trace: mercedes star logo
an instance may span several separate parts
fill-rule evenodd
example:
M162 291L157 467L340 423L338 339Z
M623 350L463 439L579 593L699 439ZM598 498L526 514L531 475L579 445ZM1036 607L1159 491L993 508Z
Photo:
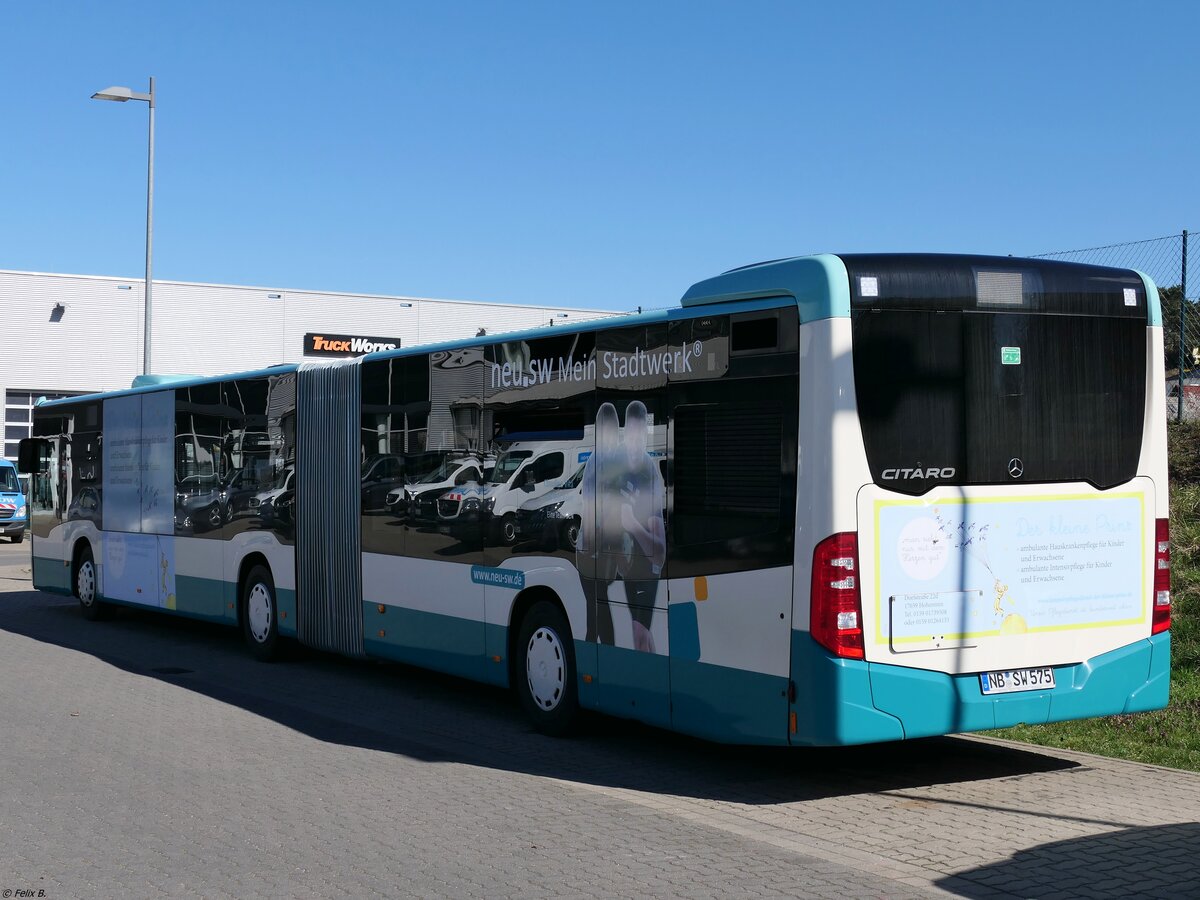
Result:
M1011 477L1015 478L1019 478L1023 475L1024 469L1022 461L1018 458L1012 458L1008 464L1008 472Z

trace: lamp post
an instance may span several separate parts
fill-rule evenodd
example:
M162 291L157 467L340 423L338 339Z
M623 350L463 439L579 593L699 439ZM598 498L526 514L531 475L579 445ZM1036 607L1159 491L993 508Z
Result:
M152 261L153 184L154 162L154 113L155 109L154 88L154 77L149 78L149 93L136 92L127 87L113 86L91 95L91 99L124 102L135 100L148 102L149 112L148 173L146 230L146 264L144 298L143 351L143 374L150 374L151 362Z

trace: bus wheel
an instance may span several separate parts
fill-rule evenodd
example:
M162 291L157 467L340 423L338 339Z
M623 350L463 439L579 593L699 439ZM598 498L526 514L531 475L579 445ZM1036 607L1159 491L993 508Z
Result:
M81 551L75 568L74 593L79 601L83 616L90 621L96 621L105 618L109 607L98 599L97 572L92 552L89 546L85 546Z
M551 602L543 600L536 603L523 618L519 637L515 687L523 707L537 730L544 734L557 736L568 733L578 713L578 701L573 646L569 624L559 607Z
M260 661L269 661L274 658L278 641L277 610L273 580L269 570L263 566L255 565L248 574L242 587L242 629L244 639L252 655Z

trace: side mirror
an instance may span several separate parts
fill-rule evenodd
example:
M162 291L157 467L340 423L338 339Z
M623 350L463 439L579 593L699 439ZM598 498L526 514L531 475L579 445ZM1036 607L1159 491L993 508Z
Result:
M48 467L42 468L42 462L48 462L48 453L43 455L42 450L48 443L45 439L37 438L26 438L19 441L18 464L18 472L22 474L42 474L48 471Z

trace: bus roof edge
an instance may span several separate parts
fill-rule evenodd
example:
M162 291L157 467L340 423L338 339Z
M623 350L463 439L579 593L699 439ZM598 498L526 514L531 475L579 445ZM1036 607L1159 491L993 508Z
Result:
M683 296L680 301L683 308L757 298L789 296L797 300L801 323L835 317L848 317L850 313L849 277L844 262L837 256L830 253L761 263L733 270L696 283Z

